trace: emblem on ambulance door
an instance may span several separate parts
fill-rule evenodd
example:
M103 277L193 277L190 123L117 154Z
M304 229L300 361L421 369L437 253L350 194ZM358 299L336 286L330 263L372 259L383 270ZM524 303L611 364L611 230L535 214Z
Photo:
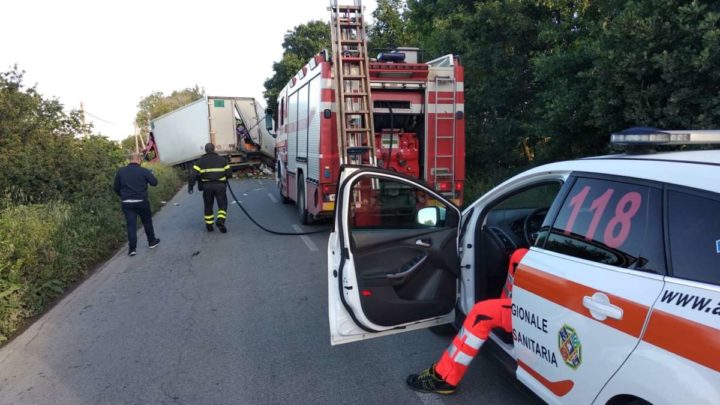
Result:
M577 369L580 365L582 361L582 347L578 336L575 330L571 327L567 325L565 325L558 331L558 342L560 353L565 363L572 369Z

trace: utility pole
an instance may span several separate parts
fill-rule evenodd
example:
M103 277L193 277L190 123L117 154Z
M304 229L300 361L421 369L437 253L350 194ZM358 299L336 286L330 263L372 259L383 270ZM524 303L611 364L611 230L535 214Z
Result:
M81 100L80 104L81 120L83 137L86 138L88 137L88 133L86 123L84 104L83 100L82 102Z
M134 124L134 128L135 134L134 139L135 137L135 153L139 153L138 134L138 129L137 124Z

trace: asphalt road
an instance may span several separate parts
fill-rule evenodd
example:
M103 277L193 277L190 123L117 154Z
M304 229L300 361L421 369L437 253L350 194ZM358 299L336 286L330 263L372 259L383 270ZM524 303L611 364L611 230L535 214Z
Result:
M274 236L257 229L233 203L229 209L228 234L205 233L200 193L189 196L183 188L154 218L156 233L162 240L161 246L149 251L143 233L140 237L137 257L127 257L127 246L61 302L0 351L0 404L439 404L466 403L521 404L538 402L489 356L483 353L476 359L456 395L446 397L417 393L405 387L405 376L429 366L450 342L450 337L437 336L425 330L335 347L330 346L327 316L326 249L327 233L302 238ZM233 181L233 187L246 208L266 226L283 231L298 229L294 205L279 204L272 179ZM328 224L306 229L320 229Z

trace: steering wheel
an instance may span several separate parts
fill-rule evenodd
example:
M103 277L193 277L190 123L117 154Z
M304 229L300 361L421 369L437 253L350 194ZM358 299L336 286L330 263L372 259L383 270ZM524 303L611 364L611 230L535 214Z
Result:
M542 207L535 209L526 216L523 223L523 234L528 247L532 246L535 238L539 229L531 229L533 220L537 218L542 222L550 209L546 207Z

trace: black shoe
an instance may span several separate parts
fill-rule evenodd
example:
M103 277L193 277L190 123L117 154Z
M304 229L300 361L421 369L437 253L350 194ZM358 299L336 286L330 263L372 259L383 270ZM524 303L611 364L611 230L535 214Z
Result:
M221 233L225 233L227 232L227 228L225 227L224 222L218 221L216 224Z
M128 256L134 256L136 255L136 251L134 250L129 250Z
M412 374L407 377L406 383L414 390L421 392L435 393L445 395L449 395L455 392L456 387L449 384L442 379L434 372L434 365L418 374Z
M160 241L159 237L158 239L157 237L154 241L149 244L149 248L152 249L159 245Z
M214 230L213 225L211 224L206 224L206 230L209 232L213 232Z

